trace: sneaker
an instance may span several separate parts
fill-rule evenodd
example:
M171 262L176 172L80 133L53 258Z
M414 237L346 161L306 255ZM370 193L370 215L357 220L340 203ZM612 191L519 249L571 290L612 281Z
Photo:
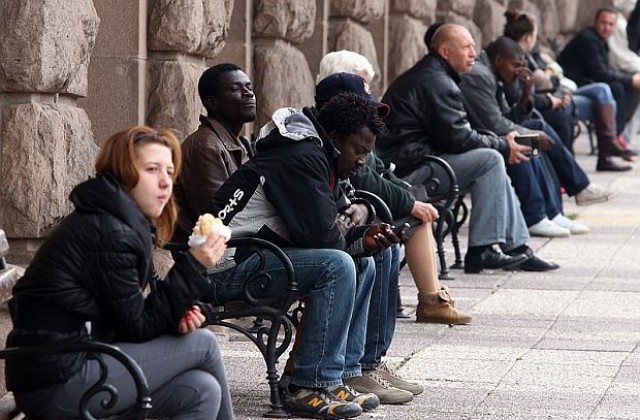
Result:
M343 401L358 403L364 412L372 411L379 406L380 402L379 398L374 393L359 393L347 385L342 384L332 387L328 387L327 390L336 397Z
M563 228L552 222L546 217L544 219L532 226L528 229L531 236L548 237L566 237L570 236L571 231L567 228Z
M340 419L357 417L362 413L362 409L358 403L343 401L337 398L325 389L315 389L303 388L295 392L290 392L288 388L283 390L283 397L282 401L283 407L290 415L298 417L316 418L323 419Z
M407 381L399 377L399 376L395 370L385 362L381 362L376 368L376 370L380 376L381 376L393 386L399 389L411 392L414 395L418 395L422 393L424 389L421 385L416 383Z
M575 201L578 206L584 206L608 201L612 199L614 195L602 187L596 184L590 183L587 187L575 195Z
M586 225L576 222L568 218L561 214L559 214L550 221L563 228L569 229L570 233L574 235L583 234L590 232L590 228Z
M357 391L363 393L372 393L377 395L381 404L402 404L412 401L413 395L411 392L394 387L375 370L367 370L362 372L362 376L349 378L344 378L345 383Z

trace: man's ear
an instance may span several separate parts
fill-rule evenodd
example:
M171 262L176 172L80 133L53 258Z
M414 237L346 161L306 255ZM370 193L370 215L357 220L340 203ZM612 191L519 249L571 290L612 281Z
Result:
M444 59L447 60L449 55L449 51L448 47L446 43L444 43L440 45L437 50L438 55Z
M218 102L215 97L211 96L207 96L202 99L203 104L205 108L209 112L214 112L218 110Z

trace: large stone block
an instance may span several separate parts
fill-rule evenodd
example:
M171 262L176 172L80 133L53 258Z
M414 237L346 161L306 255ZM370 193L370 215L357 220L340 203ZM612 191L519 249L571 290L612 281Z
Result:
M329 29L329 40L328 45L330 51L348 50L356 52L366 57L373 66L377 75L381 74L380 68L378 61L375 43L372 34L363 26L351 20L336 20L331 22ZM380 94L376 90L374 84L374 93Z
M557 7L560 15L560 28L561 32L573 32L581 30L588 25L592 25L594 21L597 9L607 3L607 0L592 0L587 2L575 0L563 0L561 1L557 1Z
M382 17L384 13L385 4L385 0L342 0L338 1L330 1L330 15L333 17L346 17L354 19L363 23L367 23Z
M253 27L255 37L283 38L291 42L298 43L305 41L313 34L316 14L316 6L315 1L303 0L260 0L255 4Z
M149 49L153 51L176 51L201 55L212 58L224 47L229 29L229 23L233 5L233 0L150 0L149 5L148 40Z
M28 103L9 106L3 111L1 163L1 176L3 187L0 191L0 224L10 238L40 238L72 209L67 196L73 187L93 173L93 164L99 148L93 138L89 119L84 110L71 106L59 104Z
M6 91L54 93L67 93L79 96L87 96L87 72L89 60L94 46L99 24L99 19L91 0L3 0L0 4L0 86L0 92Z
M423 39L426 27L422 21L406 16L391 16L389 24L389 37L390 39L388 65L388 82L390 83L403 72L415 64L418 60L422 58L427 51Z
M556 4L556 0L534 0L523 2L523 10L534 17L538 23L538 36L541 41L541 44L547 44L549 40L555 38L558 33L560 16Z
M148 102L147 124L157 128L173 128L181 141L188 135L198 127L198 116L204 111L197 93L197 84L200 76L205 69L204 64L200 65L192 63L173 61L154 60L149 62L148 69L148 87L149 95Z
M499 36L503 35L503 28L506 21L504 14L507 9L493 0L477 0L474 16L474 22L479 27L482 34L482 38L486 45Z
M437 7L438 11L444 12L448 12L460 15L468 19L472 19L474 14L474 10L476 5L476 0L439 0L437 3Z
M257 45L254 50L254 84L256 88L256 95L258 102L258 115L256 127L260 127L269 120L272 114L276 109L287 106L298 108L305 106L313 105L315 84L304 54L287 42L280 40L276 40L272 43Z
M427 20L427 22L431 22L435 21L435 13L437 5L437 0L391 0L391 13L406 13L414 17Z

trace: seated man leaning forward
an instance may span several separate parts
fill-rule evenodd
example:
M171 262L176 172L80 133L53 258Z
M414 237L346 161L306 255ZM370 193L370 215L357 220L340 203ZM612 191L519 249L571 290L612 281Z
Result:
M520 269L534 271L545 271L559 268L556 264L546 262L536 256L528 246L529 234L503 162L516 163L528 159L521 153L528 148L515 143L515 131L504 137L482 134L472 129L467 117L459 87L460 74L472 68L476 55L474 42L468 30L457 24L444 24L435 32L431 52L394 81L383 97L383 102L390 106L391 112L385 121L389 130L378 142L377 151L381 158L392 161L397 165L396 173L412 184L424 183L420 157L431 154L438 155L449 163L455 172L461 191L470 193L472 204L470 217L468 250L465 259L465 272L472 273L487 268ZM493 247L498 244L504 253Z
M328 418L353 417L378 405L378 398L373 394L359 394L345 386L342 380L361 376L360 360L363 356L368 307L374 275L371 255L400 240L387 225L352 226L340 211L348 207L337 182L362 166L378 135L384 126L375 108L356 95L351 94L320 113L317 127L302 113L289 108L278 109L271 120L260 132L256 156L237 169L220 188L207 207L207 211L216 215L232 228L235 236L254 236L269 240L281 246L294 264L301 293L305 298L306 308L304 325L295 355L290 384L282 391L285 410L294 415ZM208 298L216 304L236 299L242 294L242 284L248 268L260 263L256 257L250 257L236 267L212 275L212 288ZM333 142L349 142L353 144L354 153L349 156L337 154ZM278 278L274 263L266 259L267 268ZM328 136L323 127L333 127Z

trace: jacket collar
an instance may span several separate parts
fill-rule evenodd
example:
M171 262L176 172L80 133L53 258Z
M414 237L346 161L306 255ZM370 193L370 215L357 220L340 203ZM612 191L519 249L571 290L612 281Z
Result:
M229 151L234 151L244 149L242 145L236 137L231 134L222 122L213 117L201 115L200 118L200 123L205 126L209 127L218 137L223 144L225 149Z
M428 53L427 58L429 58L433 61L446 72L448 76L452 78L457 85L461 82L461 78L459 74L453 69L449 63L435 52Z

